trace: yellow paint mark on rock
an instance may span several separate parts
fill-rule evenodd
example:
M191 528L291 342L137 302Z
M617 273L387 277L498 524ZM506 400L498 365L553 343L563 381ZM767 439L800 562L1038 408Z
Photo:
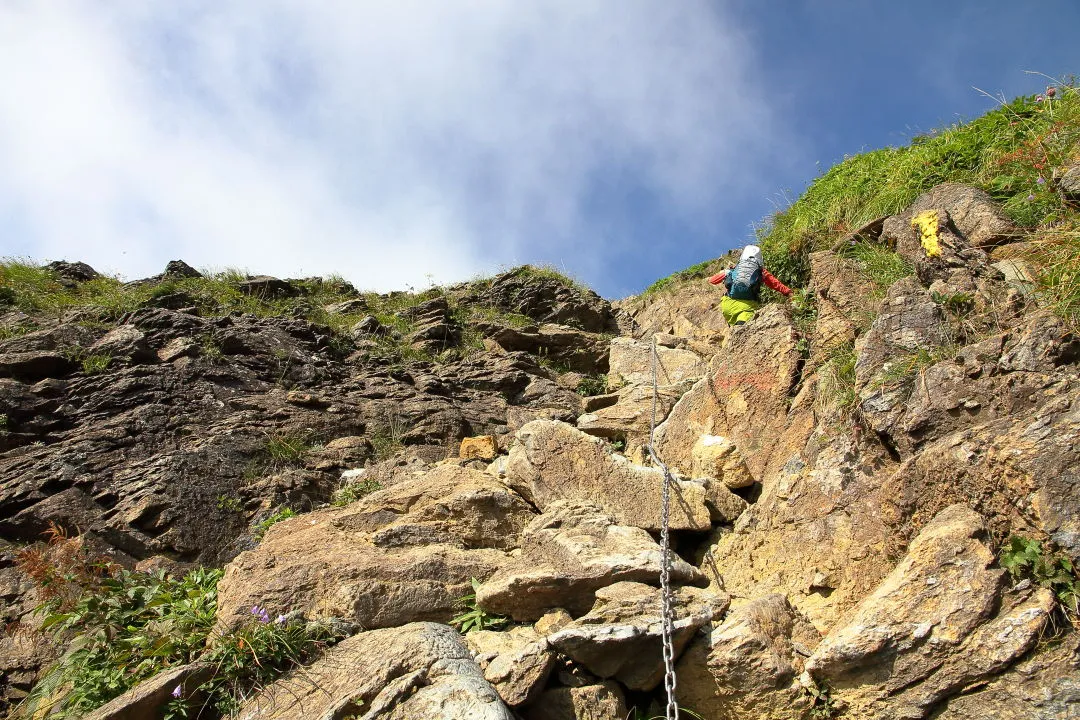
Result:
M911 224L913 228L919 231L921 244L927 257L939 257L941 253L939 238L939 229L940 223L938 213L933 210L928 210L917 215L913 218Z

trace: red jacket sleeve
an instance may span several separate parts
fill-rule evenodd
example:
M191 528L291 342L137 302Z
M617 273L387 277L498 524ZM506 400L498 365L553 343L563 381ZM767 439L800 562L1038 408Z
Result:
M714 285L718 285L722 284L726 275L728 271L725 270L708 278L708 282Z
M786 296L790 296L792 291L764 268L762 270L762 278L765 285L770 288Z

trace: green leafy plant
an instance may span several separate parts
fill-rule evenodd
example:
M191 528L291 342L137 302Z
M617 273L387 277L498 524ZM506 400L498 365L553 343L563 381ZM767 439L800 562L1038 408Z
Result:
M578 394L586 397L606 394L608 390L607 375L589 375L582 378L579 382L576 389Z
M82 360L82 368L84 373L88 375L95 375L105 372L108 368L112 360L111 356L107 354L92 354L85 356Z
M803 687L805 697L810 707L809 716L815 720L827 720L837 717L840 712L836 702L831 696L831 688L824 682L811 680L811 685Z
M18 557L18 567L35 582L43 599L36 611L42 618L41 631L59 644L68 644L66 652L45 673L19 707L17 717L77 718L164 669L193 661L204 649L205 641L216 619L216 586L222 571L197 569L180 578L167 576L163 571L152 574L127 571L87 553L84 547L54 527L48 544L27 548Z
M352 503L369 494L378 490L382 489L382 485L376 480L369 478L362 478L357 481L344 483L333 493L331 503L335 506L344 506Z
M238 497L222 494L217 497L217 509L230 512L241 512L243 509L242 501Z
M191 692L202 703L198 708L211 707L220 715L230 715L247 696L291 668L304 663L335 639L324 625L281 614L274 618L268 610L256 605L247 620L222 633L215 633L218 583L222 570L196 569L181 577L127 571L87 552L84 545L54 526L48 541L23 549L18 558L18 567L35 582L42 600L36 612L42 616L41 632L67 651L48 669L11 717L63 719L81 717L142 681L166 669L196 661L207 662L212 668L209 678ZM179 686L164 711L165 718L187 718L191 709Z
M261 541L270 527L277 523L287 519L295 517L298 514L290 508L286 507L279 510L272 514L255 525L252 534L253 538L257 541Z
M1021 536L1012 536L1006 546L1002 548L999 558L1000 565L1010 573L1014 580L1029 579L1041 586L1052 590L1068 616L1074 623L1080 613L1080 582L1076 569L1070 559L1063 553L1048 552L1039 541Z
M0 434L9 431L10 421L8 415L5 413L0 413Z
M244 623L226 633L211 638L209 649L199 659L213 666L212 677L197 688L195 692L207 694L211 705L224 717L232 715L239 709L244 698L256 690L272 682L284 672L294 667L305 664L329 642L335 639L327 626L321 623L311 623L281 615L273 619L267 609L257 605L251 609L251 617Z
M450 621L452 625L457 626L462 633L467 633L472 630L500 630L510 623L508 618L487 612L477 604L476 596L479 590L480 584L474 577L471 581L473 591L458 599L458 605L465 610Z
M221 346L216 340L212 334L206 333L200 339L200 343L199 347L200 355L212 364L218 364L224 359L224 352Z
M968 313L972 308L975 295L971 293L960 292L954 293L940 293L932 290L931 297L936 303L942 306L945 311L956 316L961 316Z

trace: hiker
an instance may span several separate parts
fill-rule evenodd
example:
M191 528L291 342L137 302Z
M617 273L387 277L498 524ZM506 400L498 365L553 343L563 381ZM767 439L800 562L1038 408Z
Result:
M768 287L786 296L790 296L792 291L766 270L763 264L761 249L755 245L749 245L744 248L738 264L709 278L708 282L714 285L724 284L728 294L721 300L721 310L725 319L729 325L740 326L753 318L756 310L760 307L760 287L763 282Z

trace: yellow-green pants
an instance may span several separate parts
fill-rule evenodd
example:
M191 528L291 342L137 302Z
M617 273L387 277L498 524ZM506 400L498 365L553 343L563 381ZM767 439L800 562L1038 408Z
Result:
M741 322L747 322L753 318L756 310L760 308L760 303L755 301L733 299L726 296L722 298L720 307L723 315L729 325L734 325Z

